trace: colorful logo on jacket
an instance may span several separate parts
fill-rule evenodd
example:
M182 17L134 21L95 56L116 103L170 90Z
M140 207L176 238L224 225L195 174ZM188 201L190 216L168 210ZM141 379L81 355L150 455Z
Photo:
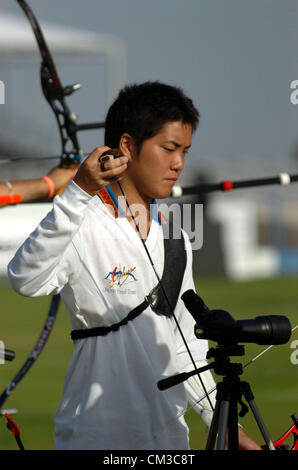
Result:
M122 284L129 284L127 283L138 281L133 273L135 271L136 267L134 267L126 269L126 267L125 266L121 267L115 266L113 270L109 272L105 278L104 279L108 281L108 286L109 288L116 287L120 287L124 285Z

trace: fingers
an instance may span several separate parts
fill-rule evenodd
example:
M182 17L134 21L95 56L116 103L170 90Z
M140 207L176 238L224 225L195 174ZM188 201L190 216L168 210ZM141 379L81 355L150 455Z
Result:
M101 171L105 173L104 177L117 176L118 174L118 170L121 169L125 168L126 170L128 159L126 156L122 156L118 158L114 158L113 156L107 155L103 157L102 157L100 161L100 165Z
M89 155L86 160L85 160L81 166L87 163L92 164L96 164L96 162L98 162L100 158L105 152L110 150L110 148L106 146L99 146L101 147L96 147Z
M126 170L127 166L128 159L126 156L122 155L119 149L109 149L103 152L99 158L100 168L102 173L104 173L103 178L107 180L120 180L122 177L122 173Z
M125 157L121 157L121 159L113 160L111 162L107 162L104 164L105 168L102 172L102 177L104 182L105 182L104 186L108 185L109 184L114 181L121 181L124 175L124 173L127 168L127 164L128 158L124 156Z
M127 167L128 158L125 155L115 159L113 155L108 155L110 149L108 146L102 146L96 148L81 165L74 179L75 183L91 195L95 195L100 189L114 181L119 181L122 177ZM100 162L100 157L107 151L107 155L104 155L104 161Z

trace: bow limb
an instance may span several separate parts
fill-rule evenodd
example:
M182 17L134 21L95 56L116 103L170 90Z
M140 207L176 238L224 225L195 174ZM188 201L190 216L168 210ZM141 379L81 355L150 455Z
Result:
M47 317L40 335L29 356L21 368L15 376L6 387L0 396L0 410L6 400L12 393L16 387L30 369L39 356L47 341L52 330L57 314L60 302L60 295L54 295L52 299Z
M80 163L82 155L77 136L77 131L75 123L76 115L70 112L64 97L79 88L77 84L71 87L63 87L59 77L51 54L44 37L42 31L36 18L31 9L25 0L16 0L23 10L30 23L37 42L42 59L40 71L41 84L44 96L54 112L59 129L61 141L61 165L72 164L67 160L70 156L66 149L69 142L72 144L71 156L74 160L74 164Z
M56 67L42 31L36 18L31 9L25 0L16 0L23 10L30 23L38 45L42 60L40 70L41 84L44 96L47 101L54 112L59 130L61 142L61 167L78 167L84 155L80 147L78 136L78 131L91 129L104 128L104 123L77 124L77 115L70 110L64 98L80 88L80 84L70 85L64 87L57 72Z
M31 9L25 0L17 0L17 1L27 17L30 23L36 39L42 58L44 66L48 68L50 74L53 81L53 85L57 90L62 91L63 89L61 82L57 73L57 71L50 52L46 42L43 35L42 31L38 23L36 18Z
M55 113L61 136L62 144L61 166L64 166L64 160L70 157L66 150L66 145L69 140L72 142L74 155L71 156L72 160L71 164L75 163L77 167L81 159L81 153L76 135L76 129L71 130L70 123L69 110L65 102L64 97L66 91L62 86L49 50L43 36L42 32L34 15L30 8L24 0L17 0L29 20L35 35L40 51L42 57L41 72L41 79L43 91L46 98ZM0 408L32 366L39 356L52 330L57 314L60 301L60 295L54 295L52 299L49 311L42 331L30 355L14 378L7 386L0 397ZM58 107L55 102L57 100L61 105L61 111ZM64 119L60 123L60 114ZM69 160L66 165L71 165Z
M40 27L32 11L25 0L16 0L23 10L31 25L39 48L42 59L41 68L41 83L44 95L55 114L60 133L61 141L61 167L78 167L81 161L83 154L80 148L77 133L79 130L92 129L104 127L104 123L92 123L79 126L75 123L76 119L76 115L70 111L64 98L80 87L78 85L63 87L58 75L54 62ZM40 354L52 330L57 314L60 301L60 294L53 296L48 314L42 331L32 351L22 367L0 396L0 408L32 366ZM68 152L66 148L70 141L72 145L72 151Z

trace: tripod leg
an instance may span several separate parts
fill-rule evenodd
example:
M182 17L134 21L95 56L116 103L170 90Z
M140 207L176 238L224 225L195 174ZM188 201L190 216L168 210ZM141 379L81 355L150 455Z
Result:
M214 448L217 434L218 422L220 407L220 402L216 400L216 403L210 428L208 435L208 437L205 450L213 450Z
M226 438L226 433L228 422L230 403L230 402L225 400L221 402L221 406L219 416L218 431L217 450L224 450L225 446Z
M243 394L248 403L251 410L261 433L269 450L276 450L275 448L272 440L267 429L263 420L260 413L254 400L254 396L248 383L247 382L241 382Z
M231 396L231 384L227 382L223 382L217 384L216 404L212 421L210 429L206 446L206 450L210 450L214 449L215 442L217 437L217 450L224 450L226 441L226 434L228 426Z
M268 449L271 450L276 450L274 446L273 442L265 425L262 419L258 409L254 401L255 400L250 400L248 403L254 416L258 426L264 439Z
M228 449L231 450L238 450L239 448L238 426L238 415L237 400L237 396L232 396L230 406L228 424Z

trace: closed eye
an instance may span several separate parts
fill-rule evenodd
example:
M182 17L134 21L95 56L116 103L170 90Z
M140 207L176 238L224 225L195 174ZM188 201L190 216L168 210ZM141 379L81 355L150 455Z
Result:
M162 147L164 151L171 153L169 152L173 152L177 150L178 146L174 148L167 147L163 146L165 147ZM188 148L183 149L182 152L184 156L189 152L190 148L191 147L186 147Z

